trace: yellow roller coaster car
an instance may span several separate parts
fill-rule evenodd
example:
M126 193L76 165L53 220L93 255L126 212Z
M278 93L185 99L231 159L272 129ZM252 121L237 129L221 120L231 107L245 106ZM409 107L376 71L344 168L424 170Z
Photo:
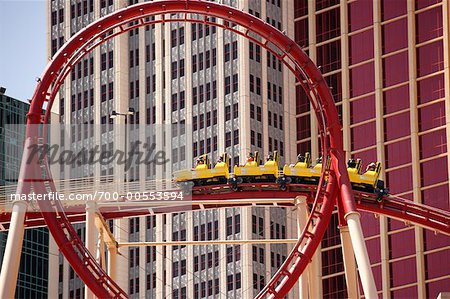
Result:
M387 194L388 190L384 186L384 182L378 178L381 171L381 162L371 163L367 166L366 172L362 173L361 169L362 163L360 159L354 160L355 159L350 159L347 164L347 168L350 180L352 184L352 189L367 192L373 192L379 195L379 199L383 195Z
M226 183L230 177L229 170L229 156L225 153L220 156L220 157L214 167L211 167L211 163L207 154L203 155L198 158L196 166L193 170L184 170L178 171L174 173L174 180L181 185L181 183L191 183L191 186L210 185L208 184Z
M287 183L295 183L299 184L310 183L316 183L319 181L321 173L322 165L321 158L314 167L311 167L311 157L309 152L304 155L298 155L297 162L293 165L285 165L283 169L284 176Z
M231 185L236 188L238 184L244 183L259 182L274 182L279 176L279 155L277 151L274 151L274 153L269 155L267 160L264 165L258 165L259 157L259 153L256 151L253 155L251 154L249 155L248 160L244 166L234 166L234 176L230 180Z

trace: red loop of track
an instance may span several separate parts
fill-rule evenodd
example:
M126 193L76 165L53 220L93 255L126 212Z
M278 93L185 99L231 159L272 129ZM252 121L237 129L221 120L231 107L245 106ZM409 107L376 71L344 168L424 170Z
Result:
M107 32L115 28L118 35L127 31L126 24L137 20L140 26L146 25L145 17L162 14L181 13L195 13L220 18L228 22L235 23L248 30L243 35L249 37L247 32L254 32L266 41L262 46L270 51L269 43L278 48L282 61L294 74L310 96L310 101L318 119L324 158L331 153L332 167L326 191L318 189L313 206L314 210L319 209L323 216L313 221L314 212L307 222L307 229L310 223L314 226L311 231L305 229L296 247L282 266L258 297L284 297L297 280L315 251L328 225L336 198L341 198L343 210L347 213L356 210L345 165L344 154L342 148L342 133L336 108L330 91L320 72L309 58L295 42L274 27L247 13L234 8L212 2L189 0L181 1L167 0L140 3L115 12L94 22L73 36L56 54L44 72L33 96L28 117L28 125L48 122L53 101L64 79L79 60L106 39ZM83 245L73 229L65 213L60 211L56 213L43 213L44 218L59 247L79 276L98 297L126 297L125 293L112 281L95 261ZM33 183L35 189L41 192L56 191L52 183L45 187L44 182L38 180ZM40 173L40 167L29 165L23 175L27 178L29 173ZM27 137L35 140L38 135L30 128L33 126L27 126ZM297 249L306 239L306 245L301 252ZM47 102L46 115L42 117L43 106ZM51 179L49 168L45 167L47 179ZM40 201L41 208L48 204ZM320 181L323 182L325 168ZM60 208L58 202L55 208Z

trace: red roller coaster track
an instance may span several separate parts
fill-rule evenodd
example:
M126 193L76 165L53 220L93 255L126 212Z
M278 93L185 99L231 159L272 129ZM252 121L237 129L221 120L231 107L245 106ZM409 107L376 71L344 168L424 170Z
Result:
M310 97L311 105L317 116L322 145L322 156L331 156L332 165L330 170L323 169L321 180L312 204L311 215L299 240L283 265L258 296L281 298L287 294L309 262L318 246L329 223L332 211L336 203L344 214L354 213L356 208L345 164L345 156L343 150L341 129L337 112L332 96L319 70L297 44L280 31L261 20L247 13L231 7L211 2L192 0L167 0L141 3L117 11L94 22L73 36L55 55L45 70L33 96L28 116L27 137L27 144L36 144L45 139L45 130L42 136L31 124L48 124L51 107L60 87L71 70L84 56L106 40L140 26L168 22L199 22L221 27L246 37L276 55L294 74ZM58 200L53 202L39 201L41 210L54 209L54 213L42 213L43 218L61 251L79 276L97 297L127 298L127 294L103 271L81 241L72 226L70 220L77 220L81 217L64 212ZM21 177L27 179L38 173L44 172L43 180L33 180L24 184L21 191L29 191L29 182L36 192L56 191L45 159L40 166L37 161L24 169ZM138 211L133 211L131 215L124 212L105 211L105 216L117 217L122 216L140 215ZM428 210L421 216L430 219L438 217ZM192 13L206 16L201 20L188 18ZM404 218L393 208L389 212L393 217ZM330 176L325 188L323 182L326 171ZM210 20L208 16L223 19L223 23ZM407 211L417 208L411 205L404 206ZM151 20L147 17L161 15L158 20ZM446 217L447 230L440 228L435 229L448 232L448 217ZM371 207L376 212L387 211L386 206L383 210ZM177 13L183 16L174 18L168 16ZM32 224L34 215L30 214L28 220ZM250 33L256 34L261 40L254 38ZM46 114L42 113L46 104ZM230 26L237 23L240 27ZM300 249L300 243L306 245Z

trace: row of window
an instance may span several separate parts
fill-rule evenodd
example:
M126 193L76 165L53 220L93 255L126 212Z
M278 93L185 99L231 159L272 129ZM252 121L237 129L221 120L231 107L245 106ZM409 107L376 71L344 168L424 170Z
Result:
M212 66L216 66L217 62L217 51L215 47L214 49L210 50L208 50L204 53L199 53L198 55L196 54L192 56L192 69L193 73L194 73L198 71L202 71L203 69L207 69L211 67L211 59L212 61ZM212 52L212 56L211 58L211 54Z
M202 24L192 23L191 25L192 41L203 38L205 35L205 37L210 35L216 33L216 26L212 26L205 24L206 25ZM211 18L210 21L215 22L215 18Z
M209 222L206 224L202 224L198 226L194 226L194 241L201 241L218 239L219 235L219 225L218 220L217 220L213 222Z
M185 42L185 31L184 27L180 27L179 29L173 29L171 32L171 46L172 48L180 45L180 46L184 44Z
M226 147L230 147L233 145L238 145L239 143L239 129L237 129L233 131L233 143L232 141L232 137L231 132L226 132L225 137L225 145Z
M179 93L172 94L172 112L186 108L185 107L185 91L182 91Z
M215 136L211 139L212 138L207 138L206 141L206 149L205 146L205 140L202 140L198 142L194 142L193 145L193 156L196 157L205 153L210 153L213 151L217 151L218 147L217 136Z
M186 274L186 259L184 259L180 261L173 262L172 267L172 276L175 277L181 276Z
M214 280L210 280L207 282L203 282L194 284L194 299L207 297L214 295L218 295L220 291L220 289L219 278L215 278ZM184 298L179 298L182 299Z
M276 57L275 54L274 54L267 52L267 66L268 68L272 67L275 71L276 70L278 66L278 71L282 72L282 64L281 60Z
M230 60L230 59L234 60L237 59L238 55L238 45L237 41L233 41L235 42L225 44L224 47L224 56L225 62L231 61Z
M171 67L171 79L173 80L178 78L178 77L182 78L185 74L185 63L184 59L179 60L181 61L176 61L172 62Z
M90 89L89 91L85 90L83 93L73 94L71 96L71 112L73 112L86 108L90 107L94 105L94 89ZM64 105L62 104L60 108L64 109ZM110 85L111 89L113 88ZM104 85L105 87L106 89L106 85ZM63 112L62 115L64 114Z
M212 83L212 91L211 88L211 83L209 83L209 82L204 85L200 85L195 87L193 87L192 92L193 101L193 105L197 105L197 102L203 103L206 98L206 101L217 98L217 82L215 79Z
M94 60L92 56L91 58L87 58L82 61L81 61L75 65L75 66L71 71L71 81L75 81L77 79L81 79L82 77L86 77L94 74ZM113 63L113 59L111 58L110 64L112 68ZM106 68L106 55L105 57L105 70ZM102 65L102 71L103 69L103 63Z
M193 127L193 131L198 131L196 130L205 128L205 114L199 114L201 115L196 116L198 115L193 116L192 123ZM210 111L206 113L206 127L210 127L212 125L216 125L218 121L217 114L217 110L213 110L212 113Z
M94 10L94 0L85 0L75 3L73 3L70 8L71 18L72 19L77 18L75 17L80 17L89 13L92 13ZM108 5L113 5L113 0L109 0L110 4ZM106 1L102 1L101 2L103 6L103 2L105 2L104 3L106 7ZM62 22L60 19L60 23Z
M204 270L210 268L219 266L219 252L217 249L216 251L203 254L199 256L194 256L194 272L196 272Z

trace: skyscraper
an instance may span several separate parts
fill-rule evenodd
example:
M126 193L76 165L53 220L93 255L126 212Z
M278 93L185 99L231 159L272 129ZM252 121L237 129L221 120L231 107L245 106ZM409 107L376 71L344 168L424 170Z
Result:
M23 148L22 149L25 136L25 131L26 115L29 108L29 104L6 95L4 90L0 90L0 97L0 188L5 186L17 184ZM16 289L16 297L21 298L47 298L47 294L48 278L47 274L48 264L48 250L49 234L47 228L36 228L27 230L24 235L23 246L20 265ZM0 232L0 265L2 264L8 232ZM2 189L1 196L6 195Z
M295 10L295 41L307 50L313 61L320 67L332 91L343 125L344 145L349 157L362 158L365 165L376 160L382 162L384 167L382 176L393 195L449 211L449 192L448 145L450 108L449 35L449 10L448 1L404 0L386 0L374 1L294 0ZM450 258L450 238L384 217L376 218L372 215L363 214L362 224L371 262L379 293L385 298L436 298L439 292L450 291L450 268L442 262ZM321 247L322 264L321 291L324 298L346 297L345 278L336 216L326 234ZM301 87L297 85L297 152L311 151L315 155L318 151L316 121Z
M200 23L166 23L135 28L103 44L78 63L67 79L54 106L63 124L103 125L102 131L94 133L88 130L70 132L69 144L74 148L99 144L104 148L123 149L124 144L112 134L113 124L128 124L130 140L155 140L154 134L146 129L146 125L186 125L186 130L172 132L164 137L165 149L173 162L162 169L133 165L126 174L121 169L110 166L70 168L61 169L61 178L110 175L129 180L169 177L174 170L191 167L195 157L207 152L214 162L224 150L230 155L232 165L243 163L248 152L258 150L263 158L269 151L278 150L283 161L293 161L295 156L295 127L294 102L286 100L293 98L293 76L283 69L282 64L258 45L229 31ZM121 271L117 282L133 297L161 298L171 295L175 298L195 298L221 294L228 297L251 297L261 289L288 254L287 244L280 245L188 246L131 247L121 250L120 262L130 271ZM112 229L117 239L123 241L155 241L268 238L286 238L291 233L291 220L284 209L235 208L153 216L115 221ZM48 59L73 35L93 21L115 10L137 3L137 1L78 0L74 1L48 0ZM265 20L274 26L293 35L292 2L272 1L223 0L223 4L241 8ZM59 285L56 279L51 281L50 291L58 293L62 298L82 296L83 286L67 263L52 256L53 265L59 264ZM131 107L134 111L133 115L111 119L112 112L126 113ZM84 225L77 225L78 234L84 235Z

